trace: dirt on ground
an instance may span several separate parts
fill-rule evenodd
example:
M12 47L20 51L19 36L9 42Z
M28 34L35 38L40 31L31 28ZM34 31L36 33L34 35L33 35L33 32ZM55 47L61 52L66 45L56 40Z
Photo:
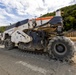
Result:
M3 48L5 47L1 45L0 48L0 75L76 75L76 52L73 58L72 59L73 62L68 63L70 62L62 62L50 59L49 61L48 57L42 54L42 55L30 53L28 52L22 51L16 48L12 50L9 50L9 51Z

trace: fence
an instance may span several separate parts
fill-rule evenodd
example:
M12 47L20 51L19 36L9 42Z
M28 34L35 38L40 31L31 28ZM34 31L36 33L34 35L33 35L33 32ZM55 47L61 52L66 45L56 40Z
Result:
M76 37L76 31L72 31L74 32L67 33L66 36L69 37Z

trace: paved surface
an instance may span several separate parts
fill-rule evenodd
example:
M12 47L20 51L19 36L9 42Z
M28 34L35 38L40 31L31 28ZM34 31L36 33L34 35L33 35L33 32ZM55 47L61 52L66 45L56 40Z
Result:
M38 54L39 55L35 54L29 53L16 49L11 50L9 51L2 48L4 47L0 46L0 75L76 75L76 67L75 63L74 65L66 63L67 62L62 63L58 61L50 60L50 62L47 56Z

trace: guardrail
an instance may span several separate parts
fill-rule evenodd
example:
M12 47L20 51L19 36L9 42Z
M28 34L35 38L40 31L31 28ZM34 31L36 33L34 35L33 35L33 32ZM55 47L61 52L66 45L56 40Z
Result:
M74 32L67 33L66 36L69 37L76 37L76 31L72 31Z
M64 35L66 36L72 40L72 41L76 41L76 31L71 31L73 32L69 32Z

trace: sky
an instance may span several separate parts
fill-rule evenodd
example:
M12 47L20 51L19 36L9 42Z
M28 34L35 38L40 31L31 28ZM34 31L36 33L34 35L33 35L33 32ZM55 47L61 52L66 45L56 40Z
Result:
M47 13L55 11L60 8L70 5L71 5L76 3L76 0L0 0L0 26L5 26L11 24L9 23L13 23L29 18L27 19L34 18L35 16L38 17L42 14L42 15Z

